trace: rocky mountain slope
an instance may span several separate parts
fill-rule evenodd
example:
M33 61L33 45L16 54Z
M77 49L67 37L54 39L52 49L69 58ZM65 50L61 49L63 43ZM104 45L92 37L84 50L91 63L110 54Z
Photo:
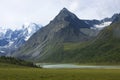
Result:
M12 56L17 57L23 59L34 61L53 62L61 62L65 56L64 51L64 44L67 43L80 43L80 44L85 42L90 41L96 37L99 32L99 29L95 27L102 24L103 24L104 27L112 23L113 19L111 18L108 19L110 20L100 20L102 21L96 20L82 20L77 18L77 16L72 13L65 8L60 11L60 12L48 25L42 28L33 35L27 42L23 47L19 48L18 51L13 54L12 55ZM104 25L105 21L108 24ZM70 56L68 53L67 56ZM75 55L70 55L73 56Z

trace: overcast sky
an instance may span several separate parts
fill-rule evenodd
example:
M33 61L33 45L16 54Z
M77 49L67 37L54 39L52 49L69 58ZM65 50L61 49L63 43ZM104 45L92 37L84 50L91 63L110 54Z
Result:
M115 13L120 13L120 0L0 0L0 27L20 28L24 23L28 23L33 22L38 23L42 25L45 25L49 23L49 21L53 19L59 12L63 7L65 7L69 10L76 14L80 19L101 19L103 18L112 16Z

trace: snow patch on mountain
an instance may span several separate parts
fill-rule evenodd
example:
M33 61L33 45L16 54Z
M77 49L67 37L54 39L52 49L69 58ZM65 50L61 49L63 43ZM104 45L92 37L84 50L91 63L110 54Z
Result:
M3 37L7 30L2 27L0 27L0 39Z
M101 29L102 29L107 26L108 26L113 22L109 21L108 22L104 22L98 25L94 25L94 27Z
M6 29L2 27L0 27L0 33L6 33Z
M26 34L25 41L27 41L36 31L40 29L41 25L39 25L35 23L29 23L31 24L26 23L23 25L25 32L24 34Z

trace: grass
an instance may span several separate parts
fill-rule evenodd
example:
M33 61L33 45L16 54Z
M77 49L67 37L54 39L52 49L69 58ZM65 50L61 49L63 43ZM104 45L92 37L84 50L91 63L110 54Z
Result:
M71 43L64 43L64 51L68 51L71 50L69 51L82 48L86 46L87 44L88 46L90 42L81 42L83 43L79 42L75 42Z
M0 68L0 80L120 80L120 70L116 69L47 69L31 68Z
M27 66L23 66L14 64L2 63L0 63L0 80L120 80L120 69L47 69L35 68Z

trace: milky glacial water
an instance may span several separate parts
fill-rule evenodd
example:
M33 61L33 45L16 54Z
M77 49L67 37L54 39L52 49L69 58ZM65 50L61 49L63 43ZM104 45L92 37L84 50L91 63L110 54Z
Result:
M87 69L120 69L120 66L103 66L89 65L83 65L69 64L55 64L41 63L37 63L35 64L39 67L45 68L49 68L53 69L56 68L54 69L67 68L74 68Z

